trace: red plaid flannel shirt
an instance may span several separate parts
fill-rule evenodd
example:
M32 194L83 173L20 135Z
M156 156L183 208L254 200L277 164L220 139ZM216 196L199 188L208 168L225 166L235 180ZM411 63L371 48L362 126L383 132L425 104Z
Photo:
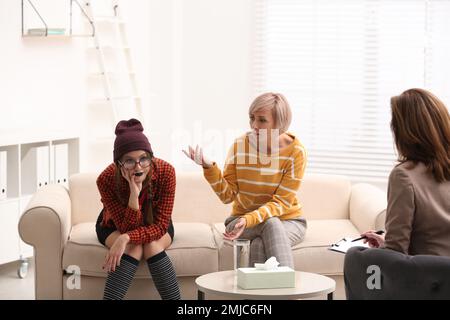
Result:
M162 237L167 231L171 218L175 195L176 181L175 170L170 164L163 160L156 158L153 159L155 165L151 176L153 198L154 220L152 224L148 225L144 225L142 210L135 210L122 204L114 192L115 184L115 173L117 169L114 163L110 165L101 173L97 179L97 185L101 196L101 200L104 206L104 211L102 225L112 227L114 225L121 234L126 233L130 236L130 243L137 244L149 243ZM128 182L122 177L119 191L124 197L128 201L130 193ZM142 209L143 197L140 197L140 209Z

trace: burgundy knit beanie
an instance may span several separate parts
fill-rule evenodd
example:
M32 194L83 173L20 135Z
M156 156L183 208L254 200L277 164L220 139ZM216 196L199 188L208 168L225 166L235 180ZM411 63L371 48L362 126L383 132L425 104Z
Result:
M151 146L147 138L143 133L143 127L140 121L133 118L129 120L123 120L118 123L115 130L116 138L114 143L114 147L113 156L115 162L121 158L125 154L132 151L139 150L143 150L148 152L152 154Z

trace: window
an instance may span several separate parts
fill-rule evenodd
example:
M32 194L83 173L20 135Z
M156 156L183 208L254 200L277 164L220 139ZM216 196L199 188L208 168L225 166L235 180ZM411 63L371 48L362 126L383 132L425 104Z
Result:
M256 40L253 69L255 94L267 91L277 91L286 95L292 107L294 117L290 131L297 134L308 150L308 172L348 175L355 182L385 183L396 159L390 128L390 97L412 87L428 88L448 104L450 100L450 60L445 57L450 57L450 0L263 0L256 3Z

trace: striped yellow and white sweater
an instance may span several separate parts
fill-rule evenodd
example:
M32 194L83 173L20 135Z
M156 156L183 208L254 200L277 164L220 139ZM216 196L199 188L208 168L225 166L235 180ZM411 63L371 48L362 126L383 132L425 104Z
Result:
M227 203L234 202L232 214L244 217L247 223L247 227L252 227L272 217L277 216L283 220L292 219L302 215L302 207L297 199L297 195L304 173L307 161L305 148L295 136L289 134L294 140L291 144L281 149L275 154L268 156L264 154L258 154L256 150L249 142L247 134L235 140L229 152L224 168L223 174L215 163L212 167L204 170L205 177L222 202Z

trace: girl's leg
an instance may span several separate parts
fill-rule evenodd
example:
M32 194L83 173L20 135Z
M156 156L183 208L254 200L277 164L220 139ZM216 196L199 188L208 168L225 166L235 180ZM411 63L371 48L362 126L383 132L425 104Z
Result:
M109 272L106 281L103 300L119 300L123 299L131 284L143 254L143 249L142 245L128 245L120 261L120 265L116 267L115 272ZM105 243L108 248L112 246L117 238L121 234L117 231L115 231L106 239Z
M160 295L163 300L180 300L180 292L174 268L170 259L164 250L169 247L172 240L169 234L167 232L163 237L158 240L143 245L144 252L144 256L147 261L148 267L154 283Z

